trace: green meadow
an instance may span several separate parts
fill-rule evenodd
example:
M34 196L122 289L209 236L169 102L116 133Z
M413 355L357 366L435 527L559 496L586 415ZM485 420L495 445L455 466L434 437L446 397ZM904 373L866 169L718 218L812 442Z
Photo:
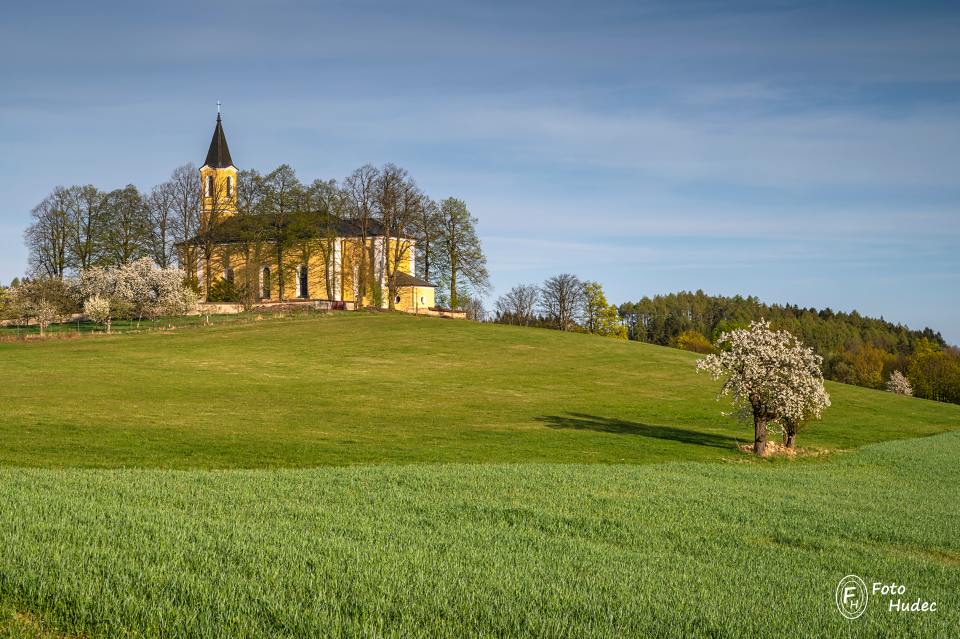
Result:
M960 407L828 383L834 406L799 439L799 446L825 453L791 460L755 460L735 447L752 439L751 429L722 416L714 382L694 371L695 357L681 351L584 335L397 315L357 313L238 322L168 331L0 344L0 637L169 637L657 636L662 637L952 637L960 624L960 431ZM837 581L846 574L906 585L905 599L938 601L937 613L891 613L878 595L860 619L848 622L833 606Z

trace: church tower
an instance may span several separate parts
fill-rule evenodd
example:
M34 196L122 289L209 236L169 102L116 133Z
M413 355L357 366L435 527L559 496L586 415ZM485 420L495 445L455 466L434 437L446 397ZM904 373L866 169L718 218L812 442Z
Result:
M237 199L236 188L238 172L232 161L223 129L218 104L218 111L216 125L204 165L200 168L201 186L201 226L204 227L211 222L215 224L237 212Z

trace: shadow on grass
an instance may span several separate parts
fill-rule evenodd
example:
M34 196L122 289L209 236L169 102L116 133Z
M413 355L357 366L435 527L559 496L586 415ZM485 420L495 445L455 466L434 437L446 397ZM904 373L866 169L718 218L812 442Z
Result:
M637 422L578 413L568 413L564 415L543 416L536 419L550 428L557 429L589 430L599 432L647 437L718 448L735 449L738 441L732 437L667 426L653 425Z

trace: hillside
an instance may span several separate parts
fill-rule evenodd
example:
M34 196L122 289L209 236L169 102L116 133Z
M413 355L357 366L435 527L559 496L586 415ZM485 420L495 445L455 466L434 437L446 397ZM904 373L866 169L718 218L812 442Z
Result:
M564 462L642 463L682 460L713 460L736 456L735 442L751 440L751 430L720 415L726 406L715 402L716 383L695 373L692 354L652 345L549 331L385 314L336 314L328 316L271 320L178 331L32 343L0 343L0 464L49 467L249 468L416 462ZM834 405L822 421L800 436L801 447L848 448L885 440L937 433L960 425L960 407L829 383Z

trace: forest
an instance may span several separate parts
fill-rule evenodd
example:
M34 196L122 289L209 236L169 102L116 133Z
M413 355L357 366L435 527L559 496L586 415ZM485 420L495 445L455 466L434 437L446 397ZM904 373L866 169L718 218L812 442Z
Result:
M618 309L630 339L699 352L713 352L722 333L732 329L744 327L752 320L766 318L776 327L793 333L823 357L824 377L840 382L878 389L886 387L895 371L900 371L908 377L914 396L960 404L960 349L947 343L939 332L926 328L916 330L878 318L865 317L856 311L846 312L786 305L766 304L752 296L712 296L699 290L644 297L636 302L622 303Z

